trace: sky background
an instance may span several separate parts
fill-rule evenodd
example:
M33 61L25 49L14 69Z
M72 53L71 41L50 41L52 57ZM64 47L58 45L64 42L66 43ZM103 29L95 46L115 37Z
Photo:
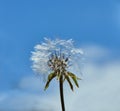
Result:
M119 82L120 74L120 0L60 0L62 1L54 0L0 0L0 111L56 111L60 111L59 92L57 81L53 81L49 89L45 92L43 91L44 87L44 83L42 78L34 75L34 73L31 68L32 63L30 62L31 51L33 51L35 45L44 41L44 36L53 39L57 38L66 40L71 38L76 42L74 42L77 47L81 47L85 53L84 57L85 59L83 67L81 69L83 74L82 76L83 80L79 82L81 87L78 90L77 87L73 93L67 86L65 83L65 96L66 106L67 110L72 111L120 111L120 80Z

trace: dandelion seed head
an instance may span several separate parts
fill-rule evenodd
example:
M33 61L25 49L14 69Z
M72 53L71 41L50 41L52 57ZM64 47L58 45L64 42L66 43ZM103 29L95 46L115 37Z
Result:
M66 40L61 40L59 39L53 40L46 38L43 39L46 41L42 42L44 43L38 44L34 47L34 51L32 53L31 58L30 58L33 63L32 65L32 69L39 74L49 74L50 72L51 71L59 69L60 70L74 70L72 69L76 70L73 67L79 68L79 64L82 56L83 55L83 51L79 48L75 48L73 44L73 40L72 39ZM70 60L67 60L68 59Z

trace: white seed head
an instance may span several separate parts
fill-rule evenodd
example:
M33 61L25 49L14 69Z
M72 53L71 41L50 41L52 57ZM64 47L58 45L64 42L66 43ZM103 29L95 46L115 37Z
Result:
M73 44L73 40L71 39L67 40L63 40L55 39L57 40L52 40L45 38L45 42L42 43L35 46L34 49L36 51L32 52L31 59L32 63L33 61L32 69L39 74L49 74L50 71L55 70L53 71L58 70L66 70L75 69L70 67L75 67L74 66L75 63L75 66L79 67L79 63L80 63L79 61L81 60L81 56L83 53L83 51L79 48L75 48ZM71 65L72 63L72 66Z

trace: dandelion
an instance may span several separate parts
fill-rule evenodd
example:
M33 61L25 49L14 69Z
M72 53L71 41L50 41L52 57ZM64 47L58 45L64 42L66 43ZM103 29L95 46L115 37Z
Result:
M33 62L32 69L39 74L48 75L48 78L45 87L44 91L45 90L48 88L50 83L53 78L55 78L59 81L60 93L61 103L62 111L65 111L64 97L63 90L63 85L64 81L66 81L68 82L71 89L73 92L73 85L71 81L71 79L72 79L76 86L79 87L78 81L76 80L80 80L71 70L74 65L78 67L79 67L79 61L81 58L82 53L83 55L83 51L79 48L75 48L73 44L73 40L71 39L67 40L63 40L55 39L57 40L52 40L45 38L45 42L37 45L34 47L35 51L33 52L32 53L31 59Z

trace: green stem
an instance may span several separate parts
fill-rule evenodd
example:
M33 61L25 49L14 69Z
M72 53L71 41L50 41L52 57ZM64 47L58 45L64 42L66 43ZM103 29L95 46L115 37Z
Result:
M66 111L65 110L64 98L63 87L63 76L61 76L60 79L59 83L60 89L60 95L61 103L62 111Z

